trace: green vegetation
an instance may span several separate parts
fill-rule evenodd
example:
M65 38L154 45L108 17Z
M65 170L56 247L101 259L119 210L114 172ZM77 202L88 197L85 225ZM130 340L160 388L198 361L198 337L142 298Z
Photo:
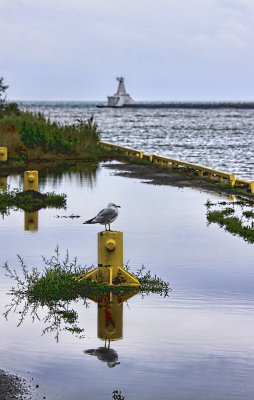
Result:
M78 327L78 314L73 307L76 302L81 301L86 309L89 305L88 298L97 299L98 304L102 301L105 305L105 299L109 299L111 294L118 296L119 301L123 301L124 295L130 296L139 293L143 295L153 292L165 297L168 296L171 290L168 283L148 272L144 273L144 267L140 268L136 274L141 284L140 288L115 286L111 287L87 280L77 281L73 278L87 272L91 269L77 264L77 258L71 261L67 250L65 258L61 261L58 246L53 256L49 259L42 257L44 264L44 269L40 272L35 266L29 271L22 258L18 255L19 268L22 272L20 276L15 269L10 268L7 262L3 267L7 275L16 282L16 287L12 287L10 293L12 297L11 303L6 308L5 317L8 318L9 313L12 312L19 314L19 326L28 314L33 320L40 319L39 315L43 308L43 316L42 321L44 325L43 334L48 332L55 333L55 338L58 342L60 331L66 331L73 334L78 337L82 338L84 329ZM110 302L106 302L110 308Z
M246 241L250 243L254 243L254 222L249 220L254 219L254 214L253 210L245 210L245 207L249 207L253 205L250 203L241 201L232 203L233 202L224 202L212 203L208 200L206 204L207 210L207 219L208 223L216 223L222 227L228 232L234 235L240 236ZM211 209L215 206L219 206L222 209ZM229 204L232 207L228 207Z
M24 163L30 160L45 160L71 158L94 159L102 155L102 148L98 145L99 135L97 126L92 116L87 121L79 120L76 124L70 125L62 125L45 118L41 113L36 114L26 111L17 114L13 113L4 114L0 119L0 126L1 146L7 147L9 158Z
M32 190L25 191L21 191L18 189L9 190L9 186L8 188L0 193L0 214L7 215L12 208L17 208L21 209L25 211L34 211L38 210L42 208L62 208L66 206L66 195L64 194L58 195L53 192L43 194Z
M123 400L126 398L122 395L121 391L115 390L112 392L112 400Z
M95 160L99 157L108 156L112 153L103 149L98 142L100 137L97 125L92 116L86 120L77 120L75 124L67 125L63 125L59 123L50 121L41 113L32 113L28 111L21 111L16 103L7 103L4 94L8 87L3 82L3 78L0 78L0 136L1 140L0 145L8 148L8 160L7 164L11 164L15 163L24 164L34 160L51 160L72 159Z
M127 293L125 292L133 291L133 287L117 286L109 287L100 283L94 282L87 280L77 281L73 278L88 272L92 269L77 264L77 258L70 262L68 250L63 262L60 259L60 255L58 247L57 247L53 256L49 259L43 257L43 261L45 265L43 271L39 272L35 266L30 273L21 256L18 257L23 275L23 279L17 275L16 270L12 270L6 262L4 266L8 276L15 280L18 285L17 289L12 288L12 293L21 293L25 295L29 301L39 301L44 304L52 301L65 300L74 300L80 297L82 298L104 294L110 291L116 294ZM157 293L164 296L168 296L170 291L169 284L156 276L152 276L150 271L144 273L144 267L142 267L134 274L139 280L141 285L138 291L144 294L153 293Z

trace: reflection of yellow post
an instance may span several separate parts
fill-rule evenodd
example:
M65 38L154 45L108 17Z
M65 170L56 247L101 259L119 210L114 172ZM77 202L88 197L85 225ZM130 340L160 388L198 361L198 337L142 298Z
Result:
M111 293L109 293L102 296L102 299L98 303L98 317L97 334L99 338L106 340L117 340L123 338L123 303L118 300L118 296Z
M24 174L24 189L25 191L30 190L38 191L38 171L25 171Z
M0 147L0 161L2 162L7 161L7 148L5 147Z
M38 211L30 212L26 212L25 210L24 221L24 230L27 231L37 231L38 229Z
M7 177L0 177L0 190L5 190L7 187Z
M97 333L99 338L105 340L117 340L122 339L123 335L123 303L138 293L138 291L134 289L134 290L125 294L117 295L110 292L103 295L97 298L93 297L89 298L98 303L98 318Z
M98 233L98 268L94 269L86 274L83 274L77 277L76 276L76 280L88 279L94 281L102 283L108 285L131 286L139 286L140 284L137 278L123 268L123 233L116 231L103 231Z

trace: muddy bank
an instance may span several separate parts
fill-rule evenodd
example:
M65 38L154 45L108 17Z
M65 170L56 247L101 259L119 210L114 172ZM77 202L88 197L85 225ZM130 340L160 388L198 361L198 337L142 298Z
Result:
M27 380L18 376L12 375L6 372L7 371L0 370L0 399L3 400L32 400L35 398L32 394L32 391L31 386Z
M187 172L183 169L172 169L159 166L127 162L125 163L104 164L105 167L114 170L117 176L137 178L146 182L147 183L157 185L166 185L175 186L181 188L188 187L221 194L242 196L254 199L254 197L251 193L247 193L238 187L230 188L226 183L222 184L218 182L200 178L192 173Z

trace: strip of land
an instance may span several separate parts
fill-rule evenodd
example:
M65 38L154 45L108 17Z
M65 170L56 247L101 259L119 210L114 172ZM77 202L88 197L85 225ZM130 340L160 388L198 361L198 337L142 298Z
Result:
M220 184L219 182L201 178L182 169L175 169L149 164L141 164L125 161L127 162L121 163L104 164L105 167L110 169L115 170L115 175L124 177L135 178L150 184L175 186L181 188L188 187L221 194L241 196L250 199L254 199L253 194L246 192L237 187L230 188L226 185Z

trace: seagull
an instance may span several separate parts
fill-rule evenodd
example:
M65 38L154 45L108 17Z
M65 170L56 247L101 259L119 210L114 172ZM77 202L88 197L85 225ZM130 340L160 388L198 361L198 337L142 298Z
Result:
M91 219L84 222L83 224L92 224L99 223L103 225L105 225L105 230L107 230L107 224L109 228L110 231L110 223L111 223L117 218L118 214L118 208L120 208L121 207L113 203L109 203L107 207L107 208L101 210L98 214L98 215Z

